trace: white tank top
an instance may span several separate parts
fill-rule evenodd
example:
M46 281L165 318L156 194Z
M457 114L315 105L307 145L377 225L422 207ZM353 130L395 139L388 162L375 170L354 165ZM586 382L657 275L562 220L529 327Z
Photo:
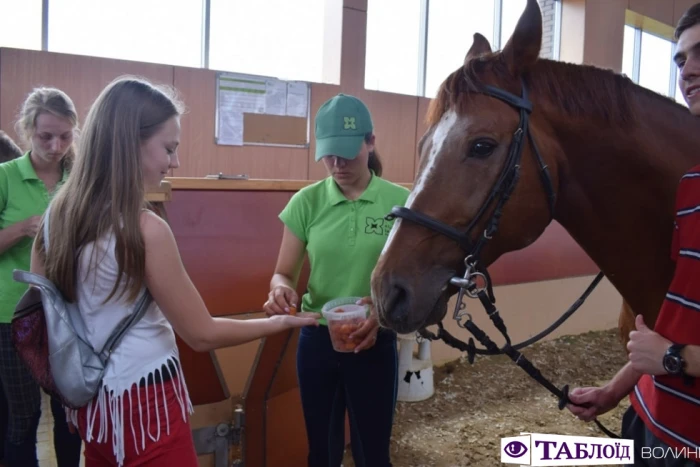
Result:
M107 422L111 420L114 435L111 439L115 455L120 466L123 464L125 427L128 432L135 433L130 427L140 424L142 433L149 434L138 441L134 439L137 452L146 448L147 437L156 442L160 437L160 423L154 423L157 428L151 429L149 411L138 400L140 419L123 420L124 396L132 403L129 391L142 380L161 376L164 364L168 373L174 367L174 373L162 375L173 381L184 421L193 410L179 361L179 356L173 329L154 301L143 316L124 336L112 354L106 367L102 388L87 408L87 427L86 442L106 442L108 438ZM115 254L115 237L111 234L106 237L86 246L80 257L77 281L77 303L85 325L88 341L96 350L100 350L121 319L135 312L136 303L128 303L126 297L120 297L121 288L109 301L105 302L117 280L118 265ZM153 386L156 398L165 394L160 382ZM73 422L77 427L77 411L68 411ZM110 415L99 417L101 426L94 426L97 413ZM164 397L160 397L160 403L166 404Z

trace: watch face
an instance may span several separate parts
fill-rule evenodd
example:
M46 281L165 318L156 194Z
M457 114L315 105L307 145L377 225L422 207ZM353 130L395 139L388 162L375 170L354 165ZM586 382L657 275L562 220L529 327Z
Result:
M681 360L677 357L672 355L666 355L663 361L664 367L666 371L670 374L679 374L682 368Z

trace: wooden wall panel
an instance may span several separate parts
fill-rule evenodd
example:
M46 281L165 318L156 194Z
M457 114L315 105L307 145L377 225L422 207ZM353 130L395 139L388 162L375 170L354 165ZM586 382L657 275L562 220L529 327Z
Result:
M367 12L348 8L343 8L343 20L341 62L341 77L340 81L343 92L356 95L364 90L365 73L366 45Z
M276 371L275 377L268 389L267 395L270 400L297 388L297 380L296 357L300 330L295 328L292 333L283 356L279 362Z
M265 337L258 350L252 370L243 395L245 416L245 427L242 438L243 452L245 465L265 467L271 464L266 463L267 451L266 441L267 437L266 431L269 422L276 424L276 421L272 421L268 412L268 395L270 387L275 378L278 366L285 353L294 331L285 331ZM306 447L305 443L290 446L295 452ZM296 406L295 410L300 411L300 407Z
M600 270L596 265L558 222L553 221L536 241L525 249L505 254L489 267L489 272L493 280L493 284L498 286L543 281L596 274Z
M565 62L576 63L582 63L584 54L584 41L582 40L585 36L586 0L564 0L562 6L560 50L560 60Z
M230 394L214 351L206 352L196 352L183 341L178 334L176 336L176 341L179 351L179 357L185 378L191 400L193 405L200 405L220 402L229 398Z
M670 24L675 27L679 20L686 10L698 2L698 0L674 0L673 17L673 22Z
M583 63L611 69L617 72L621 72L623 48L626 0L587 0L585 15L585 37Z
M431 100L432 99L422 98L418 98L417 113L416 125L415 152L414 174L417 176L420 159L420 155L418 151L418 144L420 140L427 131L429 126L426 123L426 116Z
M214 191L175 191L168 207L168 216L177 241L182 260L194 284L205 302L210 313L215 316L222 316L260 311L269 291L269 281L273 275L283 231L283 225L277 217L292 195L288 192Z
M264 190L244 189L245 184L256 185L257 181L237 181L238 188L222 189L180 189L177 184L184 179L171 179L173 196L167 207L169 218L186 268L213 316L222 316L260 311L267 296L269 281L274 270L283 228L278 216L295 190L276 191L272 188ZM595 274L597 270L594 264L560 224L553 222L535 242L527 248L504 255L490 269L494 285L502 285L539 281ZM300 294L304 289L308 275L308 264L304 264L298 289ZM279 387L275 393L287 392L288 387Z
M298 387L267 401L266 414L267 419L265 445L265 467L288 466L307 466L308 444ZM296 387L296 378L294 383Z
M371 111L375 129L377 148L381 157L384 171L383 178L398 183L408 183L413 181L415 172L412 162L415 156L416 121L417 117L417 97L373 91L364 91L358 95L365 103Z
M240 147L215 145L215 138L216 72L212 70L195 69L176 67L174 71L174 83L188 107L188 114L183 116L180 155L180 168L174 171L174 176L189 177L200 177L221 172L225 174L246 174L252 178L289 179L308 179L307 157L309 148L290 148L259 146L246 146Z
M628 8L633 11L641 14L645 16L656 20L668 25L674 24L674 0L629 0Z
M160 84L173 85L173 67L169 66L93 57L25 50L2 48L0 52L2 55L0 59L0 128L15 138L14 124L21 105L28 94L34 87L41 86L57 87L67 93L74 102L82 124L93 101L108 83L122 75L129 74L141 76Z
M346 8L350 8L366 12L368 8L368 0L343 0L343 7Z
M261 338L238 346L221 348L216 350L215 354L220 364L221 372L231 394L235 395L242 394L245 388L246 382L254 362L254 358L261 343ZM266 317L265 313L255 313L244 315L237 315L231 319L257 319Z

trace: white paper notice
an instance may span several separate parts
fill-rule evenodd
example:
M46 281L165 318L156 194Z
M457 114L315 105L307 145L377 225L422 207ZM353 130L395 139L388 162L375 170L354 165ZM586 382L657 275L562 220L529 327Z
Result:
M266 83L265 106L266 112L264 113L272 115L285 115L286 110L287 90L287 84L282 81L269 79Z
M241 112L229 111L220 113L218 144L225 145L243 146L243 113Z
M226 77L220 77L219 92L219 102L220 110L247 113L266 113L266 83L264 79L258 78Z
M287 108L286 112L288 116L306 117L308 110L308 84L301 82L289 82L287 85Z

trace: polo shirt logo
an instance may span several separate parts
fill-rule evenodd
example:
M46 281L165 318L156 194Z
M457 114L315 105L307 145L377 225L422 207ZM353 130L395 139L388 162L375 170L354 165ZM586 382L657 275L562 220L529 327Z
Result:
M378 218L366 217L366 223L365 234L375 234L383 236L385 233L385 218Z
M355 130L356 128L355 117L344 117L344 129L347 130L351 130L349 129Z

